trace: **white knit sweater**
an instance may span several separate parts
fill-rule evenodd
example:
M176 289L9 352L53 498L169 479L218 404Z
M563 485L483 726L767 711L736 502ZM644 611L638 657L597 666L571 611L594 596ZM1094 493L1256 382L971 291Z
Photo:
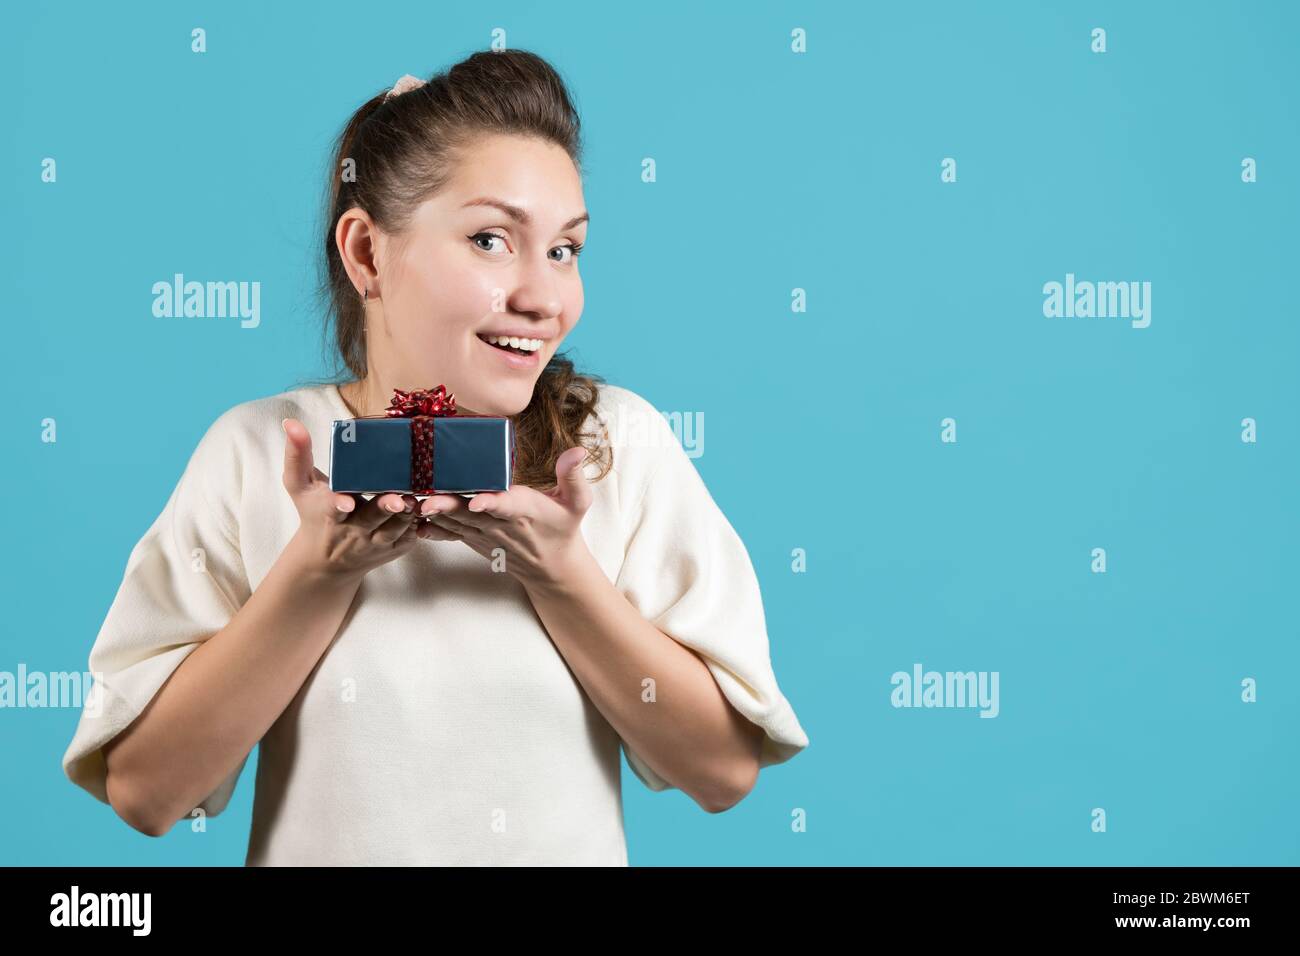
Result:
M247 865L627 865L619 769L620 738L584 693L546 633L522 586L461 542L421 541L411 552L367 574L340 632L291 703L261 741ZM224 413L208 428L162 512L132 551L118 592L90 653L89 670L103 676L101 701L85 708L62 764L70 780L107 803L102 746L132 722L186 655L225 625L258 585L298 527L299 517L283 485L283 417L299 418L311 433L316 466L326 473L332 421L353 417L334 386L314 386L242 403ZM631 390L602 383L597 414L603 421L649 422L649 431L614 433L614 471L592 486L594 500L580 530L609 579L650 622L702 656L732 706L767 731L761 764L783 763L809 742L773 674L758 583L749 556L663 417ZM210 817L226 808L244 763L200 805ZM654 791L669 786L624 745L631 768Z

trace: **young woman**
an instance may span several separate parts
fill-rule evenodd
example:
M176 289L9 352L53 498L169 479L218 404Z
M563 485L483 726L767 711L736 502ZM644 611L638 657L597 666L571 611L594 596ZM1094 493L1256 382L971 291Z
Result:
M90 654L90 670L102 678L64 758L65 772L137 830L161 836L179 819L216 815L226 806L251 749L260 743L247 865L556 864L627 865L619 774L620 745L639 778L652 789L679 788L710 813L730 808L751 789L761 767L787 760L809 743L772 673L760 590L748 555L662 416L637 393L576 372L557 349L579 320L584 294L576 262L589 223L580 177L579 121L560 76L537 55L515 51L476 54L426 82L408 76L358 109L337 143L324 239L326 283L335 341L348 381L300 388L231 407L205 433L163 511L130 554L123 582ZM433 496L335 494L317 464L336 420L383 413L397 390L441 385L455 395L459 412L511 416L518 441L514 480L508 492Z

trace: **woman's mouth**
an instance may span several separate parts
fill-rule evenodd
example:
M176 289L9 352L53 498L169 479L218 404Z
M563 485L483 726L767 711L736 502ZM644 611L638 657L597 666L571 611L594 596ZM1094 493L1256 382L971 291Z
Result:
M544 340L478 334L476 337L505 361L508 366L514 368L535 368L539 363L539 357Z

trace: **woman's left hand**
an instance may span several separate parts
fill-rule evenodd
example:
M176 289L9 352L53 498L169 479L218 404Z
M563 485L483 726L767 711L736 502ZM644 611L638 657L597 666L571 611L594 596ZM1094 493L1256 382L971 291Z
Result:
M557 487L544 492L518 484L503 492L482 492L467 500L455 494L435 494L421 501L419 513L431 519L421 522L416 535L429 540L461 540L489 560L498 560L497 548L504 553L504 569L526 585L551 586L568 580L589 552L579 527L593 497L582 466L588 451L580 446L567 449L556 461Z

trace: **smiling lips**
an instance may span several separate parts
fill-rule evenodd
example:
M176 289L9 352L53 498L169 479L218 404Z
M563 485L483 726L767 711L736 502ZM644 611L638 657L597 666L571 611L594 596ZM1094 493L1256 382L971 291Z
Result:
M534 369L539 365L541 347L545 340L536 338L521 338L516 336L490 335L479 334L478 338L512 369Z
M489 344L504 348L508 348L523 353L533 353L540 349L545 340L540 338L519 336L503 334L479 334L480 338Z

